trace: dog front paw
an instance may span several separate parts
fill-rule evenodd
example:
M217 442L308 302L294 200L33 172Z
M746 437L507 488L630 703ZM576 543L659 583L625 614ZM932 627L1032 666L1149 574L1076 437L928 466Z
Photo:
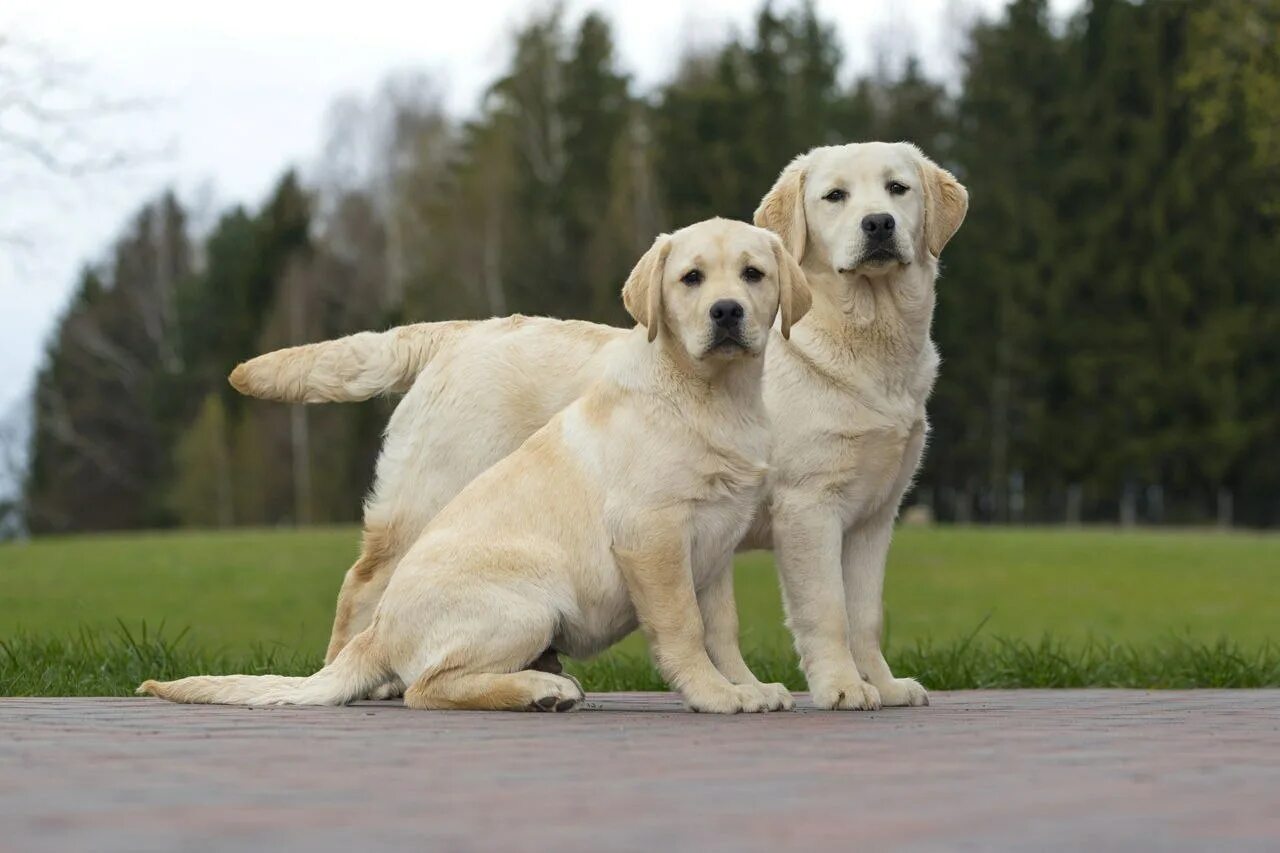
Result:
M764 710L762 697L753 698L751 693L726 681L722 684L706 685L686 688L683 692L683 697L689 710L700 713L735 714L745 710L752 711Z
M912 678L896 678L877 686L883 706L929 706L929 698L927 690L916 680Z
M876 687L863 680L856 671L830 678L815 679L811 685L812 698L817 707L830 710L878 710L882 704L880 693Z
M748 689L755 703L761 705L760 710L772 711L785 710L790 710L794 708L794 699L784 685L777 683L756 683L738 685L743 689ZM753 708L748 708L744 702L744 710L756 710Z

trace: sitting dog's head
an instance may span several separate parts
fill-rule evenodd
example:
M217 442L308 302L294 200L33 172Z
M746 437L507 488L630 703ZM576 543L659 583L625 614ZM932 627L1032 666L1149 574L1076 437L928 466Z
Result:
M947 171L936 165L911 144L874 142L816 148L790 162L754 214L756 224L774 231L801 264L807 257L820 266L845 275L883 276L920 262L935 261L963 221L969 203L966 189Z
M809 308L811 298L803 272L775 234L745 223L719 218L696 223L668 235L660 235L634 268L623 289L624 305L637 322L646 328L651 342L662 333L678 344L695 360L724 359L761 354L776 316L781 312L781 330L784 337Z

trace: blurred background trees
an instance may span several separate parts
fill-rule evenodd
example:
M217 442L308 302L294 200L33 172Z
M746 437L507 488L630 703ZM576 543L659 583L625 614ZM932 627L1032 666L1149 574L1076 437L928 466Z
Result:
M552 8L515 33L510 66L466 122L446 114L431 78L395 75L370 102L339 101L314 175L285 174L259 210L229 209L208 234L192 233L177 198L159 198L129 222L108 264L87 269L50 345L35 395L22 514L33 532L180 525L316 523L356 520L391 401L359 406L291 407L239 399L223 379L234 363L258 352L399 322L524 312L626 323L617 293L631 265L657 232L714 214L746 219L787 160L815 145L874 139L910 139L958 174L971 191L970 217L945 256L935 331L945 362L931 409L935 434L914 497L947 521L1280 524L1280 1L1226 0L1221 3L1092 0L1064 28L1051 22L1046 0L1016 0L999 20L974 25L954 89L928 79L911 57L848 81L834 29L805 5L766 4L749 34L686 54L672 78L652 92L637 91L615 55L609 21L593 13L574 21Z

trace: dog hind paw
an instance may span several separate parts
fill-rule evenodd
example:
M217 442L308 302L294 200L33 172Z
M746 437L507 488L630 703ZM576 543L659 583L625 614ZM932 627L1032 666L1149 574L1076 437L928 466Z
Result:
M585 696L577 680L569 677L547 673L541 690L537 691L540 695L530 703L530 710L542 712L565 712L573 710L583 703Z

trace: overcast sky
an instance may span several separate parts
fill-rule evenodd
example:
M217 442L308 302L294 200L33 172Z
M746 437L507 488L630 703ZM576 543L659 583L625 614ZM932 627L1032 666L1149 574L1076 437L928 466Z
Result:
M45 341L83 262L101 258L131 212L168 185L209 215L231 202L258 203L286 165L307 166L319 149L326 110L336 95L371 93L387 72L412 66L433 72L444 85L448 104L458 115L473 111L481 90L504 67L509 32L540 4L507 0L331 3L224 0L217 2L89 2L73 0L7 0L0 8L0 35L39 45L58 57L82 64L82 86L105 97L147 100L148 104L90 130L106 145L157 155L144 164L79 181L54 177L12 155L0 159L0 238L0 312L0 416L28 392ZM935 77L954 77L959 25L974 15L997 12L1004 0L818 0L820 14L837 25L847 53L846 72L870 68L877 48L896 56L917 52ZM759 3L742 0L647 0L620 2L568 2L571 19L586 8L601 8L613 22L622 61L643 90L666 78L687 45L717 41L732 28L746 29ZM1057 0L1055 10L1070 9L1073 0ZM15 235L27 245L12 246Z

